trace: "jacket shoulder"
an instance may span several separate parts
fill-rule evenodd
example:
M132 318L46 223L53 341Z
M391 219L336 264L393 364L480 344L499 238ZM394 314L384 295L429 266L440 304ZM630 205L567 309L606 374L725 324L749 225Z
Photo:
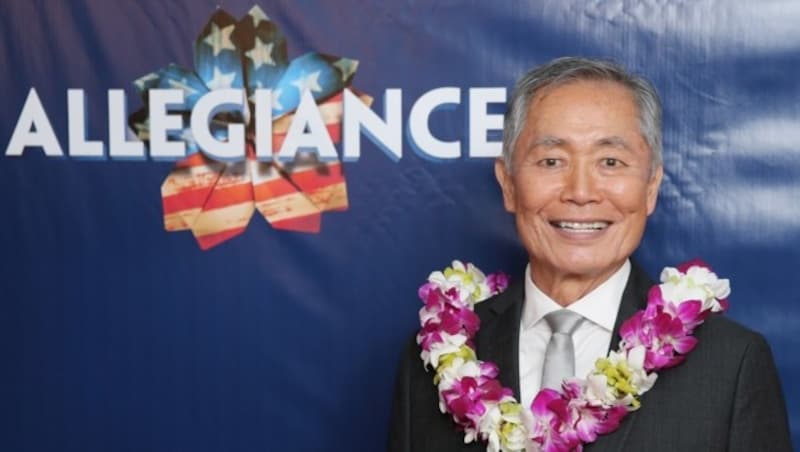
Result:
M725 354L729 354L738 352L742 353L753 347L768 347L766 340L763 335L724 315L712 314L706 320L706 321L695 330L695 335L701 344L707 344L715 349L720 348L724 349Z

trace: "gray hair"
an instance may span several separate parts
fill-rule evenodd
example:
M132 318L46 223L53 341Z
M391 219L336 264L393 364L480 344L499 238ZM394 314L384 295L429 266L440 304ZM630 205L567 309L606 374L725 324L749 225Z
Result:
M502 152L507 171L512 172L512 155L518 138L526 121L529 107L535 95L543 89L581 80L594 80L616 82L629 89L633 95L639 111L640 132L652 152L651 171L658 167L662 162L662 134L661 130L662 112L660 99L653 85L646 79L626 72L621 66L609 61L575 57L562 57L530 70L516 84L508 104L508 110L505 116L504 124Z

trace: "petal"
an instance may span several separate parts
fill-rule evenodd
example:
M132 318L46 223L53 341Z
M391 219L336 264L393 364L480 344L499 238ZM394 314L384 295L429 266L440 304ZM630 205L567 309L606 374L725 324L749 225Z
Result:
M531 409L534 415L543 417L546 416L551 415L551 411L548 406L552 401L560 398L560 394L556 391L549 388L541 389L532 402Z
M706 263L699 258L695 258L677 266L677 270L683 273L687 273L691 267L697 267L704 268L711 271L711 267Z
M682 354L686 354L692 351L698 343L698 339L692 336L683 336L685 337L678 338L673 342L673 346L677 352Z
M629 366L633 369L642 369L644 364L647 351L644 346L637 346L628 351L627 359Z

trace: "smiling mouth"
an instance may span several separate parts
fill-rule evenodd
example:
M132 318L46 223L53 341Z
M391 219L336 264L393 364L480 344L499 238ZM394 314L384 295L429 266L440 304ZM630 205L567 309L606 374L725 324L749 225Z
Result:
M551 221L550 224L555 227L566 231L577 232L594 232L606 229L611 223L607 221L589 221L585 222L571 221Z

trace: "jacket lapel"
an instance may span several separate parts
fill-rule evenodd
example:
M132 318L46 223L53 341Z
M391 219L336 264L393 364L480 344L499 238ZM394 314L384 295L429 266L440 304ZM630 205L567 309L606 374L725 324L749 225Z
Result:
M632 261L631 272L623 294L615 324L609 351L618 349L620 339L620 329L623 322L632 316L639 310L646 306L647 294L653 282L640 266ZM637 412L632 412L626 416L617 430L608 435L599 437L596 442L586 446L584 450L588 452L617 451L626 450L624 444L633 425L637 418Z
M635 314L637 311L646 307L647 294L650 288L654 284L644 270L636 263L631 260L631 271L624 291L615 323L611 341L609 351L617 349L621 338L619 333L623 322Z
M481 319L481 326L476 336L476 345L479 359L496 363L500 369L499 380L504 386L512 389L516 398L520 397L518 364L520 319L524 297L524 282L518 278L508 289L493 299L477 305L477 312Z

